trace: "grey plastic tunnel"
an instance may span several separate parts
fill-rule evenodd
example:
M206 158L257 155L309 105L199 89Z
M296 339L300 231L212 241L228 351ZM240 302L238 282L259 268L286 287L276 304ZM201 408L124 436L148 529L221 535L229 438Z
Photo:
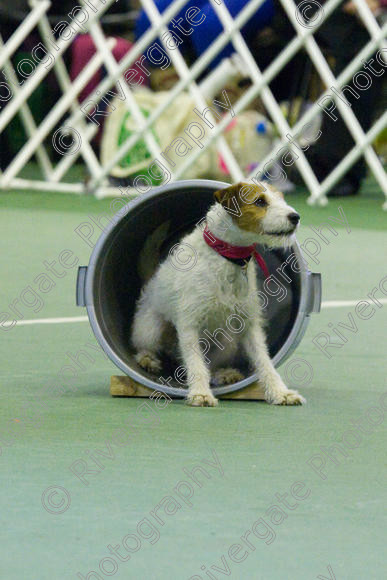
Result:
M160 383L159 377L169 378L179 363L163 358L164 367L158 377L143 370L136 362L129 341L130 330L136 302L143 284L139 264L139 257L145 243L161 224L168 224L168 231L161 249L161 259L167 256L170 249L204 217L209 207L214 201L213 195L216 190L229 186L228 183L206 180L194 180L169 183L139 196L113 217L111 222L101 235L92 253L88 267L79 267L77 283L77 305L86 307L90 323L97 340L108 356L119 369L136 381L152 389L176 396L184 396L186 390L175 380L170 381L170 386ZM320 274L310 273L302 257L299 245L296 241L290 249L266 251L262 248L260 250L273 277L273 286L268 285L266 312L269 351L274 364L278 366L288 358L296 348L305 332L311 312L319 312L321 301L321 283ZM247 378L232 385L213 387L214 394L219 395L240 389L256 381L256 376L248 369L247 361L241 358L238 366ZM278 271L287 259L290 264L295 255L297 259L292 267L282 268L282 275ZM258 274L262 285L262 274Z

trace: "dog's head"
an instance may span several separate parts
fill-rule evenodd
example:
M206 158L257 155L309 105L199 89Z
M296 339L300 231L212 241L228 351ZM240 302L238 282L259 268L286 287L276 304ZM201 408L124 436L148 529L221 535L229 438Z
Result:
M242 236L247 240L273 247L286 247L292 243L292 237L298 226L301 217L294 209L285 202L283 194L270 185L262 183L258 185L241 182L214 193L215 199L231 217L235 226L241 231Z

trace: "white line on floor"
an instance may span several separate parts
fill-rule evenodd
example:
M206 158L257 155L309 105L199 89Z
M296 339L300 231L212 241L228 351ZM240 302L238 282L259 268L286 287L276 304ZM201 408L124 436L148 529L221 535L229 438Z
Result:
M37 324L56 324L65 323L88 322L88 316L80 316L78 317L47 318L42 319L38 319L22 320L18 321L16 326L21 326ZM357 300L327 301L322 301L321 309L330 308L351 307L356 306L361 299ZM379 304L387 304L387 299L378 299Z
M17 321L16 326L20 326L36 324L50 324L67 323L80 322L84 322L88 321L88 316L81 316L79 317L73 317L51 318L34 319L28 320L23 320Z
M359 300L343 301L323 301L321 305L321 308L330 308L347 307L356 306L360 301L365 299L357 299ZM375 302L377 299L380 304L387 304L387 299L379 299L375 298ZM371 304L372 306L372 301Z

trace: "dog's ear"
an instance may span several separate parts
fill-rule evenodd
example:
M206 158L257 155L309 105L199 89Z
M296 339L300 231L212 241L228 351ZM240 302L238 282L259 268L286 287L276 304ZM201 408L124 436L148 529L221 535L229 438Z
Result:
M232 198L239 199L239 191L243 188L244 184L241 182L238 183L224 189L216 191L214 195L215 200L225 207L230 208L232 203Z

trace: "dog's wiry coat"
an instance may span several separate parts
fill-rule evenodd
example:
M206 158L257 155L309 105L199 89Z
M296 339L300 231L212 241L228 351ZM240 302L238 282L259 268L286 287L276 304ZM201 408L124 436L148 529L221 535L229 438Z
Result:
M252 258L246 270L221 256L203 240L203 227L197 227L181 240L182 248L187 244L194 249L196 262L192 268L186 271L176 269L170 259L165 260L145 286L138 302L134 319L131 340L137 352L136 359L141 366L152 373L162 370L157 353L167 350L171 327L176 329L180 355L187 370L188 384L187 403L196 406L215 406L217 402L210 389L211 368L228 367L236 352L242 348L258 376L268 403L292 405L305 402L302 396L286 387L273 365L267 350L263 319L258 296L256 264ZM215 237L235 246L248 246L255 243L264 244L270 248L290 246L299 218L294 209L286 204L281 193L269 187L239 183L215 193L216 203L207 211L206 222L209 230ZM231 342L219 334L224 350L217 349L208 367L199 347L199 341L205 331L212 333L220 328L224 328L227 317L236 312L236 306L248 314L243 330L238 334L233 335ZM238 372L229 369L220 376L237 379Z

